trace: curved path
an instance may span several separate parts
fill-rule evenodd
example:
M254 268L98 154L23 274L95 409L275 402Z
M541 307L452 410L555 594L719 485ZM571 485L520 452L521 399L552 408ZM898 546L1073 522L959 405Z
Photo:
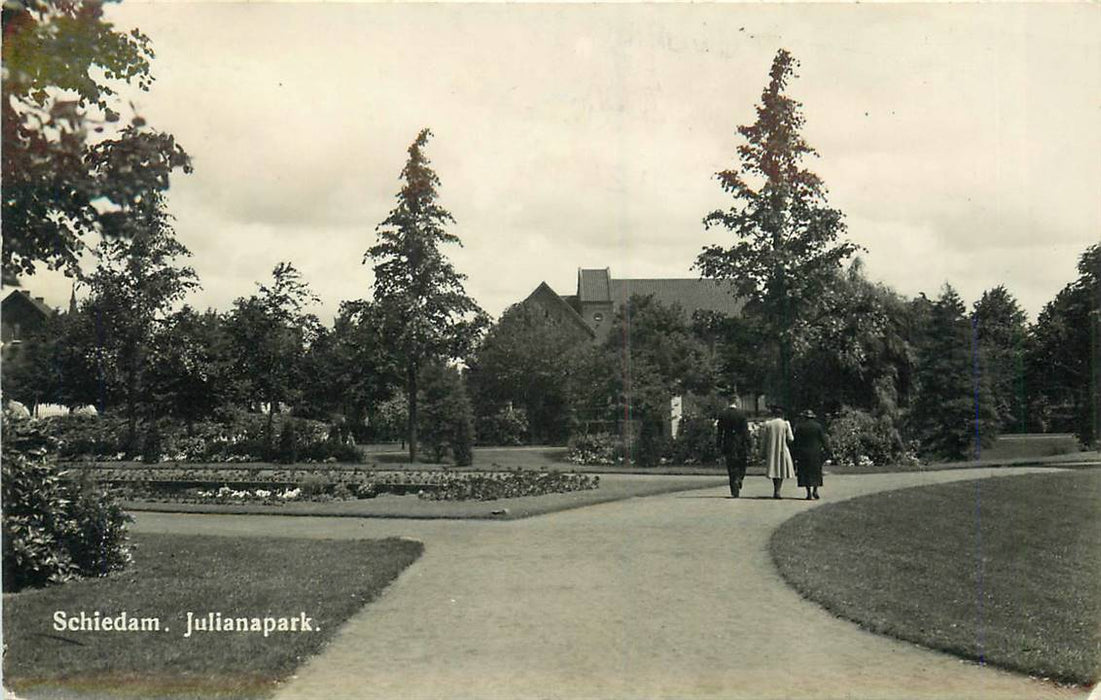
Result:
M347 622L324 652L308 661L280 691L278 698L689 698L1072 698L1086 695L865 632L805 600L782 582L768 555L768 536L782 520L818 504L795 499L794 483L786 487L791 500L773 501L765 478L749 478L740 500L727 499L724 487L621 501L512 522L381 520L137 514L135 531L295 536L325 538L407 536L425 542L425 554L378 599ZM1034 471L1027 469L977 469L919 473L828 477L823 498L835 500L893 488Z

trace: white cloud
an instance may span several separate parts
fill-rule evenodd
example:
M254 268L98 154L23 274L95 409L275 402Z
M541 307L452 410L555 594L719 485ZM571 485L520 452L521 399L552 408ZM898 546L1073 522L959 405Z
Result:
M278 260L292 260L323 299L321 316L332 316L340 300L366 296L371 272L359 261L393 202L407 146L424 125L437 134L427 151L442 181L441 200L455 216L465 248L450 251L457 267L470 275L468 290L494 315L545 280L561 292L572 292L578 266L608 267L621 276L685 276L702 244L724 241L722 231L703 231L702 216L728 204L712 175L734 163L738 125L751 121L773 55L782 45L803 64L789 91L805 105L807 137L823 156L811 166L827 180L833 204L846 212L852 238L868 247L868 270L904 293L935 292L947 280L972 299L985 288L1004 282L1033 314L1074 276L1074 259L1101 231L1101 101L1101 15L1093 5L448 5L240 3L124 4L107 8L122 26L140 26L157 50L154 90L134 99L152 125L175 134L194 159L196 172L174 183L171 200L179 236L191 249L204 286L194 303L224 308L252 290ZM36 277L27 284L59 305L68 302L68 286Z

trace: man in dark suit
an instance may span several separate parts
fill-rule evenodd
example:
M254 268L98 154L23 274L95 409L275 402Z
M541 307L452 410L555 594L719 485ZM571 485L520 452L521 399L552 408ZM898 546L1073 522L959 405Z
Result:
M748 463L750 443L747 418L740 408L738 398L734 397L728 406L719 413L717 428L717 444L725 462L729 477L731 497L738 498Z

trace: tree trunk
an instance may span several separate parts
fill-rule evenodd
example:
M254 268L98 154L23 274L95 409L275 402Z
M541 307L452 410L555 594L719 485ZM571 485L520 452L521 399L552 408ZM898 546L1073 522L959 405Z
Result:
M265 453L264 458L270 460L273 455L273 446L274 442L273 430L275 407L275 399L269 395L269 400L268 405L269 407L265 431L265 445L264 443Z
M407 369L408 416L408 439L409 459L410 463L415 462L417 457L417 374L415 363L410 363Z
M1101 444L1101 309L1096 309L1091 312L1092 328L1091 338L1092 350L1092 389L1091 393L1092 403L1092 433L1090 440L1095 448Z
M780 339L779 355L780 393L780 405L786 411L793 411L792 396L791 368L792 362L792 351L790 339L786 332Z
M128 451L132 453L140 451L140 447L137 443L137 402L136 398L137 390L137 373L136 368L131 367L128 373L126 400L128 433L127 435Z

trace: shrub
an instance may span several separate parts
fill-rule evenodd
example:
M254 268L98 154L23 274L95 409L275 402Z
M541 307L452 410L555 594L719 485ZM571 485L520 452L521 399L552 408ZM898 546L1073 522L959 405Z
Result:
M230 410L216 420L197 422L187 426L177 421L165 420L143 423L142 461L150 463L166 460L184 462L240 462L259 461L263 458L288 463L302 460L359 462L360 457L357 449L334 438L330 425L319 421L283 415L275 416L273 429L277 438L270 451L265 448L266 415ZM40 422L49 435L58 441L58 458L68 461L84 460L107 461L133 457L124 448L126 420L111 416L85 416L69 415L45 419Z
M839 464L853 466L867 466L915 462L915 457L905 447L898 430L891 419L887 415L874 416L859 409L845 407L830 423L828 437L832 459Z
M712 420L701 417L689 417L682 420L680 424L677 437L671 443L667 458L670 463L687 465L698 464L715 464L719 459L719 453L716 441L716 429Z
M303 447L298 455L306 462L340 462L357 463L361 461L361 454L355 445L345 443L337 439L330 439L325 441L315 442Z
M331 494L336 484L326 476L320 475L309 475L300 482L298 486L303 497L312 500L317 500L319 496Z
M435 364L425 367L420 380L418 427L419 438L424 448L430 452L435 462L442 462L449 450L456 465L468 465L472 463L472 451L474 436L472 408L459 373L456 369L440 364Z
M154 463L162 461L163 448L161 430L156 422L151 422L146 430L142 447L142 461L146 463Z
M634 442L631 461L640 466L649 467L658 465L671 452L672 444L669 436L665 434L664 427L661 421L643 420L641 424L638 439Z
M48 450L52 442L45 431L33 421L4 414L4 447L2 455L3 545L3 589L8 591L66 581L83 576L99 576L123 567L129 562L125 525L130 519L108 495L88 484L63 481Z
M451 444L452 456L456 466L469 466L473 464L474 427L473 414L469 402L467 402L465 412L455 418L452 430L452 440Z
M623 462L624 448L622 441L617 435L605 432L579 434L571 437L566 454L566 461L574 464L595 466L619 464Z
M517 409L507 406L492 415L478 417L477 423L478 444L507 446L524 444L528 437L529 429L529 423L526 410L522 408Z
M59 459L75 459L85 457L97 459L121 459L127 456L126 452L127 424L125 418L109 415L93 416L73 414L46 418L39 422L39 428L54 441Z
M106 490L89 481L84 480L66 483L70 503L66 512L69 525L63 534L63 545L69 552L73 562L82 576L102 576L126 566L130 561L125 524L133 520Z
M276 452L272 457L273 461L278 461L282 463L293 463L298 461L298 455L300 443L297 433L296 426L297 419L293 418L286 418L283 422L277 447Z

